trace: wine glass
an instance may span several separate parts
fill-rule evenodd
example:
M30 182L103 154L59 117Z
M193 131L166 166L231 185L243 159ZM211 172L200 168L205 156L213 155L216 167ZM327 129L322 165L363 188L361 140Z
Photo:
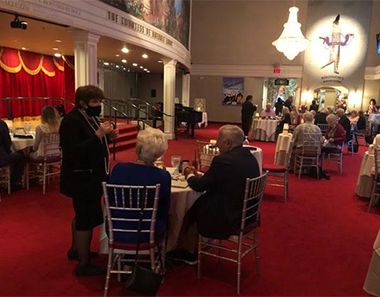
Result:
M176 168L175 169L174 174L179 174L179 167L181 160L181 156L176 155L172 155L174 156L171 156L171 163L172 167Z
M27 122L24 127L24 129L27 135L28 133L29 135L29 133L31 130L31 124L28 122Z

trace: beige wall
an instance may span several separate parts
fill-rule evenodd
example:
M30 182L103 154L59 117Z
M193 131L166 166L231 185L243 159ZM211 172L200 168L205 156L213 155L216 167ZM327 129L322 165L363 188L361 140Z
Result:
M363 97L363 101L362 110L364 111L368 110L368 107L370 99L372 99L372 98L376 100L378 105L380 105L380 99L379 95L380 89L380 80L366 80L365 83L364 93Z
M372 16L370 29L369 38L367 62L367 66L370 67L375 67L379 65L380 65L380 55L377 54L376 34L380 34L380 1L379 1L374 0L373 3Z
M194 98L206 98L206 111L208 114L208 121L230 123L241 123L241 106L222 106L222 93L223 77L207 76L208 77L191 76L191 99L190 106L193 106L194 102ZM260 105L262 98L263 82L263 78L254 78L246 77L244 81L244 96L251 95L253 96L253 103Z
M130 89L133 88L135 89L135 74L129 73L122 71L116 71L108 69L104 69L104 90L105 94L108 98L115 99L130 99Z
M263 65L271 65L275 63L280 63L284 65L301 65L303 58L302 54L297 57L293 61L289 61L283 54L278 52L272 44L280 35L283 29L283 25L287 20L289 14L288 9L293 5L293 1L248 1L215 0L211 1L193 1L192 14L192 31L191 52L193 64L240 64ZM297 5L300 9L298 16L301 24L305 25L306 21L307 7L308 1L297 1ZM303 27L303 31L305 34L305 28Z

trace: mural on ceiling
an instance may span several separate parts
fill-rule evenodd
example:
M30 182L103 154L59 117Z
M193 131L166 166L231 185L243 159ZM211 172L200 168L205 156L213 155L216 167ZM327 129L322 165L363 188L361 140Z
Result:
M190 21L190 0L99 0L105 3L128 13L154 26L170 35L179 41L188 48L189 31Z
M341 32L341 28L339 24L340 19L340 15L339 13L334 21L332 27L333 25L331 36L331 41L329 36L323 37L318 37L323 40L323 44L330 50L329 57L329 62L320 68L322 69L334 63L334 73L339 75L339 67L340 55L341 47L349 45L355 35L351 33L344 35Z

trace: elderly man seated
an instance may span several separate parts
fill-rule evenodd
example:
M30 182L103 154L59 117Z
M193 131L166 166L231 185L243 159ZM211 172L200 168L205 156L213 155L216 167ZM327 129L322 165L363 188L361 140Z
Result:
M316 125L313 124L314 117L312 113L308 112L307 112L303 114L304 123L296 127L293 134L293 145L294 151L292 152L296 153L294 154L301 153L303 144L308 141L315 141L321 143L322 143L322 134L320 128Z
M261 116L263 118L269 117L271 118L275 118L276 116L275 111L271 108L271 104L267 104L265 109L261 111L260 117Z
M338 110L337 108L336 114L339 118L339 124L343 126L343 127L346 132L346 138L345 140L346 142L352 139L351 130L351 124L349 119L345 114L345 110L341 108L339 108Z
M226 239L233 235L239 228L241 221L242 210L246 180L248 178L254 178L260 176L260 169L256 159L247 148L243 148L244 133L240 128L234 125L225 125L220 128L217 141L217 145L220 151L220 155L215 156L208 171L201 178L193 167L187 167L184 172L190 187L197 192L205 192L194 204L186 216L187 226L196 223L198 231L202 236L217 239ZM190 264L196 264L196 257L188 252L178 250L169 254L168 257Z

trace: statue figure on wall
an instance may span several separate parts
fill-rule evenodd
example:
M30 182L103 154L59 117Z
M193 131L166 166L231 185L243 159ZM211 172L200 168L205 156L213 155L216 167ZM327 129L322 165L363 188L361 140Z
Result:
M324 44L328 46L329 49L330 47L330 58L327 64L321 67L321 69L325 68L326 67L333 63L334 63L334 72L335 74L339 74L340 48L349 44L354 36L355 35L351 33L344 35L341 33L341 29L339 25L340 18L340 14L338 14L338 15L333 23L333 27L331 36L331 40L330 42L330 37L326 36L327 37L320 37L320 39L322 39Z

